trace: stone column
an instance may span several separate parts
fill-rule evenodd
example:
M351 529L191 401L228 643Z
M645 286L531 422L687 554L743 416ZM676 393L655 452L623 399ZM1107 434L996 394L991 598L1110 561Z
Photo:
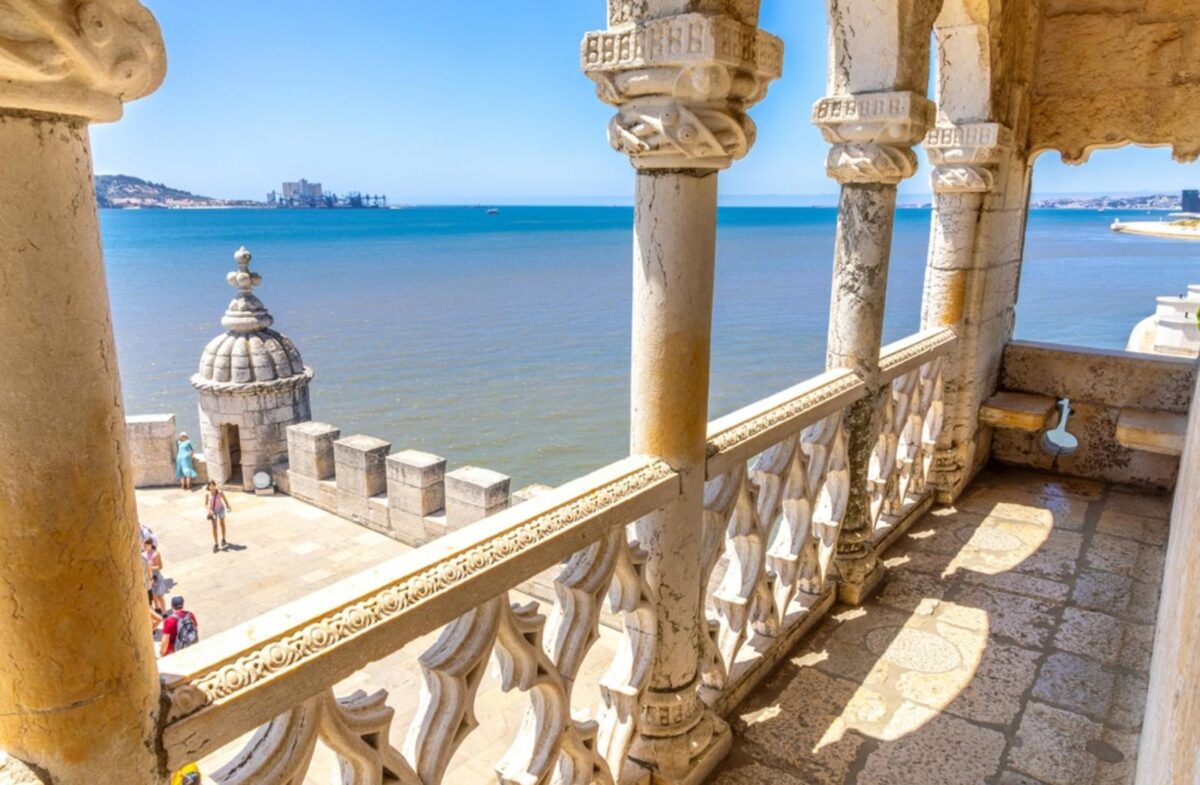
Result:
M0 775L66 785L150 785L164 780L156 750L159 687L140 562L131 470L94 195L87 122L119 118L123 102L150 93L164 77L165 58L156 22L136 1L78 3L6 3L0 37L5 55L0 64L0 379L0 683Z
M841 184L835 247L827 358L827 368L851 368L865 380L869 394L851 407L846 419L851 485L847 509L838 544L839 595L844 602L859 604L882 577L882 567L874 556L867 480L871 453L878 428L876 412L880 395L884 394L879 377L879 360L897 184L914 173L917 163L911 147L921 140L932 121L934 105L923 96L909 91L864 93L823 98L814 106L813 121L832 145L826 164L827 174Z
M945 420L935 460L932 482L939 501L951 503L968 481L975 458L978 411L981 395L976 363L980 353L979 326L985 315L986 274L991 250L980 245L985 196L995 188L997 164L1010 148L1010 132L998 123L973 123L960 125L940 124L929 132L925 145L933 170L931 177L934 202L922 311L922 328L951 327L960 339L946 363Z
M650 0L637 4L609 2L609 30L586 35L582 49L584 71L597 82L599 96L619 109L609 128L613 147L629 155L636 170L631 405L631 452L659 457L681 473L681 497L668 507L637 522L638 538L650 555L644 571L654 598L656 647L647 687L639 698L638 726L620 782L699 783L728 751L731 737L727 725L704 706L699 697L699 668L704 634L701 538L715 242L717 172L747 153L754 139L754 127L745 110L763 97L768 82L780 74L783 43L757 29L757 2L722 0L705 3L706 13L688 13L697 4L688 0Z

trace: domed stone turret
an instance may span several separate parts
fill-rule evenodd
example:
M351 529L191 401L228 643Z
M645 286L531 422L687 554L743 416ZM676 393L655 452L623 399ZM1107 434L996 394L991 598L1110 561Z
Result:
M200 395L201 434L210 477L220 482L235 482L250 490L254 473L264 471L273 476L287 460L287 426L312 419L308 388L313 375L312 369L304 366L299 352L289 338L270 328L275 320L251 290L263 280L259 274L248 270L252 255L243 246L234 255L238 269L226 275L228 283L239 290L220 321L226 331L212 339L203 351L198 372L190 380Z

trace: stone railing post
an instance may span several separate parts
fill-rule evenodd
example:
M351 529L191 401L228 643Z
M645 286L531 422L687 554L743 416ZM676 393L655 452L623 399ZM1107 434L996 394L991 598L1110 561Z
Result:
M151 14L134 0L57 3L23 0L4 3L0 66L0 336L0 627L0 779L72 785L149 785L163 781L156 744L159 686L139 554L135 499L93 186L88 122L118 120L124 102L150 93L164 78L165 56L158 26Z
M782 42L758 29L756 0L728 0L705 3L701 13L690 0L648 0L638 3L609 1L609 29L587 34L582 45L583 69L596 82L598 97L618 108L608 131L613 147L629 155L636 171L634 234L631 411L631 452L660 458L681 474L682 494L673 504L638 521L637 537L648 554L644 575L653 594L655 617L655 653L646 689L640 695L636 730L620 782L642 782L650 774L662 785L700 782L728 750L731 737L727 725L703 705L699 695L699 671L704 635L701 537L715 246L717 172L748 152L756 131L745 110L764 96L768 83L781 74Z
M813 108L813 122L832 146L826 161L827 174L841 184L836 234L827 357L827 367L852 369L866 381L869 394L849 408L846 420L851 485L847 510L838 545L839 595L843 601L858 605L882 577L882 568L873 554L868 479L870 458L877 430L876 413L880 394L879 361L897 184L914 173L918 162L911 148L923 138L933 119L934 105L924 96L908 91L864 93L822 98Z
M975 460L976 436L981 391L976 379L977 355L981 350L978 333L984 307L986 269L980 269L990 256L978 246L984 197L995 188L998 164L1011 145L1009 130L997 123L975 123L954 125L939 125L930 131L924 143L932 168L931 183L934 196L931 230L922 309L922 328L951 327L960 338L945 367L945 422L939 440L931 482L941 502L951 502L969 478Z

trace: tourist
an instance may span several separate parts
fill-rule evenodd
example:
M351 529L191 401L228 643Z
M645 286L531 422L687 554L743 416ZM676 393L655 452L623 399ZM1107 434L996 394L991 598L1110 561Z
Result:
M224 493L214 480L209 480L206 487L206 495L205 499L206 515L212 526L212 534L214 543L213 548L214 553L227 546L226 535L226 519L227 513L233 511ZM218 523L220 528L220 537L218 545Z
M139 523L142 543L149 539L153 544L154 548L158 549L158 540L152 529L147 525L143 523Z
M176 595L171 598L172 613L163 620L160 655L165 656L192 645L199 641L198 624L196 618L191 612L184 609L185 600L182 596Z
M193 455L195 448L188 438L187 432L181 432L177 440L176 466L175 470L176 478L180 480L180 487L184 490L190 490L192 481L198 477L193 465Z
M171 785L201 785L202 779L200 772L195 763L186 766L178 771L172 776Z
M145 567L149 573L148 588L152 607L162 616L166 616L166 609L164 597L166 589L165 581L162 574L162 559L152 539L147 538L143 543L143 552L142 556Z

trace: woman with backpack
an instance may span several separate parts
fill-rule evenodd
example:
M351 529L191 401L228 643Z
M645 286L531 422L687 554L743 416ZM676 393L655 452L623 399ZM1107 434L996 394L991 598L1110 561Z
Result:
M206 515L211 524L214 544L212 552L217 553L221 548L227 546L226 537L226 514L232 510L224 493L214 480L208 480L206 487L206 494L205 499ZM218 522L220 529L220 539L218 545Z
M184 609L184 600L182 596L176 595L171 598L172 613L163 620L160 656L165 656L192 645L199 641L198 624L196 618L191 612Z

